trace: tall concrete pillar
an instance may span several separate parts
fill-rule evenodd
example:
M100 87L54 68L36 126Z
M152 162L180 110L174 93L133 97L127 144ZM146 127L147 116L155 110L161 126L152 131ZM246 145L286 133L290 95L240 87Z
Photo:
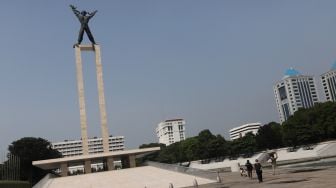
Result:
M85 160L84 165L84 173L86 174L91 173L91 161L89 160Z
M135 155L131 155L127 156L129 157L129 167L132 168L136 167Z
M81 51L91 51L95 53L95 59L97 79L98 95L100 115L101 127L102 136L103 144L103 149L104 153L109 152L109 133L107 125L107 120L105 100L104 91L103 74L101 60L101 54L99 45L80 45L75 47L76 55L77 79L79 102L80 112L81 130L83 153L85 155L89 154L88 141L87 125L87 121L85 105L84 90L83 75L82 66Z
M113 157L108 157L106 161L107 163L107 167L109 171L116 169L114 167L114 161Z
M107 125L107 120L106 109L104 91L103 74L101 60L101 55L100 46L98 45L94 45L95 54L96 70L97 78L97 82L99 101L100 116L101 122L101 127L103 146L103 151L105 152L109 152L109 133Z
M76 62L77 82L78 91L79 99L80 116L81 134L83 155L87 155L89 154L88 149L88 141L87 124L87 120L85 104L84 88L83 75L82 63L81 52L81 48L80 46L75 48Z
M61 167L61 174L59 174L63 177L69 176L68 175L68 166L66 162L64 163L62 163L60 169Z

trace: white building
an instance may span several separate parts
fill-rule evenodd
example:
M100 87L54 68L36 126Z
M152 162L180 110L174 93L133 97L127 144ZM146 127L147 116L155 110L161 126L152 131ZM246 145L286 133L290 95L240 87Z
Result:
M282 123L288 119L296 111L300 108L309 108L319 101L318 94L316 87L315 81L313 76L301 75L296 69L291 68L286 71L283 79L275 84L273 88L274 90L275 98L278 111L280 118L280 122Z
M335 62L332 67L331 70L321 75L322 85L326 98L327 101L332 101L336 102L336 62Z
M167 145L167 146L176 142L178 142L182 140L185 140L185 120L181 119L169 119L171 120L166 120L163 122L159 123L156 129L157 136L159 139L159 143L161 143Z
M66 141L52 143L52 148L57 150L61 153L62 153L63 157L77 156L83 154L82 147L82 140L64 140ZM124 142L124 136L110 136L109 139L109 151L120 151L125 149ZM89 154L98 153L102 153L103 151L102 138L99 138L96 137L88 139L89 153Z
M241 126L234 128L229 131L230 132L230 136L231 140L233 140L244 137L247 133L251 133L255 135L256 135L258 131L261 126L261 123L248 123L250 124L245 124Z

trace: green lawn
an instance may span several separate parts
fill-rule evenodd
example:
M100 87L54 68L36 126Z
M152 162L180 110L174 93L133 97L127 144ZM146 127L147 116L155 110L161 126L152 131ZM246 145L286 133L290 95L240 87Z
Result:
M6 181L8 180L4 181L0 180L0 188L31 188L30 183L25 181Z

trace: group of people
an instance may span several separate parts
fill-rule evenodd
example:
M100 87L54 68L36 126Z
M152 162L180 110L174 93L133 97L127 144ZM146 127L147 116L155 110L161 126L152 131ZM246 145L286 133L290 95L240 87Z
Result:
M259 162L257 158L254 165L251 164L249 160L248 159L245 165L245 167L244 169L241 165L240 168L241 176L248 176L251 180L252 178L252 172L254 168L256 174L258 178L259 183L263 182L262 171L262 166ZM276 153L274 152L269 154L270 158L269 158L271 162L272 166L272 174L275 175L276 161L278 157ZM246 173L247 171L247 175Z
M241 173L241 176L248 176L251 180L252 178L252 173L253 169L254 169L257 175L259 182L259 183L263 182L262 173L262 167L257 158L254 165L251 164L249 160L248 159L245 165L246 171L241 165L240 169ZM247 171L247 175L245 174Z

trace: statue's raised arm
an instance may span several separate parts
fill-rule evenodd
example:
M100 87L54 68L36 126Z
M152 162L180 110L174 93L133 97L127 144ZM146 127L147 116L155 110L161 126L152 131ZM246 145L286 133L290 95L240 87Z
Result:
M90 13L89 14L90 19L91 18L99 11L95 10L94 12Z
M70 5L71 8L74 14L78 17L80 14L80 13L74 5Z

